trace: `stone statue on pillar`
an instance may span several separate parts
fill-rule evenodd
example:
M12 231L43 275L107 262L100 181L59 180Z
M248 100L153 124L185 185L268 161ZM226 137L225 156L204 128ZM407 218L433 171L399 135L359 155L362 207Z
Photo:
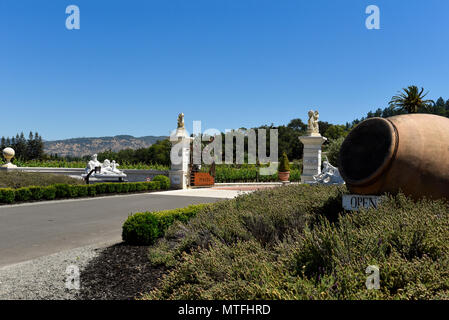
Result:
M300 136L299 139L304 145L303 152L303 171L301 177L301 182L306 183L315 182L314 176L320 175L321 171L321 150L322 144L328 139L320 135L319 131L319 127L318 122L319 116L319 112L311 110L308 113L309 118L307 132L305 136Z
M192 140L189 136L185 128L184 123L184 113L179 113L177 120L177 128L170 136L170 140L172 144L171 154L170 152L171 167L169 173L171 184L173 188L182 189L187 188L188 174L189 170L190 154L190 144Z

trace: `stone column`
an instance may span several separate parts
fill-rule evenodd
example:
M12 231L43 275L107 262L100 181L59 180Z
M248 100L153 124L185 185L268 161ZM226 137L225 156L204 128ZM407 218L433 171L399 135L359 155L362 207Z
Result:
M314 181L313 176L321 173L321 150L322 144L328 139L318 134L314 133L306 136L300 136L299 139L304 145L303 154L303 171L301 177L301 182L305 183Z
M181 127L176 130L176 134L169 139L172 141L172 148L171 153L175 153L178 152L181 162L179 163L171 163L171 168L169 172L169 177L171 182L171 186L176 189L186 189L188 180L188 168L190 157L190 145L192 138L189 137L184 127Z

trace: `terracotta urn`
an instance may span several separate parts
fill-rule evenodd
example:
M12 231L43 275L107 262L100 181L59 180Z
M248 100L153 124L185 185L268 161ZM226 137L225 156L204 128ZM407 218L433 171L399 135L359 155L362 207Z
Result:
M423 197L436 199L441 198L449 198L449 118L427 114L408 114L385 118L371 118L360 123L352 130L342 144L340 151L340 172L351 193L366 195L377 195L385 193L395 194L401 190L404 194L416 199Z

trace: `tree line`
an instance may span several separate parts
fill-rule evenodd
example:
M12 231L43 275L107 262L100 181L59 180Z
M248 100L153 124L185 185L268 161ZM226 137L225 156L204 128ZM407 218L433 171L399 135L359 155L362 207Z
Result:
M45 158L43 138L36 132L35 133L31 132L29 134L28 139L26 139L23 132L22 132L14 137L2 137L0 141L0 151L7 147L10 147L14 149L16 154L15 158L22 161L33 160L41 160Z
M346 136L353 127L364 120L374 117L381 117L385 118L401 114L419 112L449 117L449 101L441 97L435 102L431 100L426 100L423 88L419 90L416 86L410 86L392 97L388 107L367 112L366 117L348 122L344 125L331 123L323 121L318 121L320 134L328 138L325 147L335 141L339 141ZM109 150L98 154L98 160L113 159L120 163L136 164L140 163L170 165L171 142L167 139L159 141L148 148L132 149L126 149L115 152ZM264 125L253 129L278 129L278 159L285 152L290 160L301 159L303 154L303 146L297 137L306 134L307 126L300 118L293 119L286 125L276 126L272 125ZM55 155L44 155L42 138L38 134L30 132L29 139L25 139L23 133L12 138L1 138L1 148L8 146L14 147L18 159L26 160L39 159L60 159ZM89 160L90 154L81 158L71 157L64 157L65 160ZM269 134L267 134L267 150L265 154L269 155ZM248 149L247 138L245 140L245 153ZM224 156L224 134L222 134L223 150Z

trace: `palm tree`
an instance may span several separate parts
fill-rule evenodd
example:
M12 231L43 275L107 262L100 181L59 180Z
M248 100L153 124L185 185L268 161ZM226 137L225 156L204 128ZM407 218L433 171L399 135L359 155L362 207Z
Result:
M398 95L393 96L391 101L389 103L391 108L394 109L394 108L401 109L410 113L417 113L420 108L427 108L435 103L433 100L423 100L428 93L428 92L423 95L424 89L422 87L420 92L418 87L413 85L403 89L403 92L398 92Z

